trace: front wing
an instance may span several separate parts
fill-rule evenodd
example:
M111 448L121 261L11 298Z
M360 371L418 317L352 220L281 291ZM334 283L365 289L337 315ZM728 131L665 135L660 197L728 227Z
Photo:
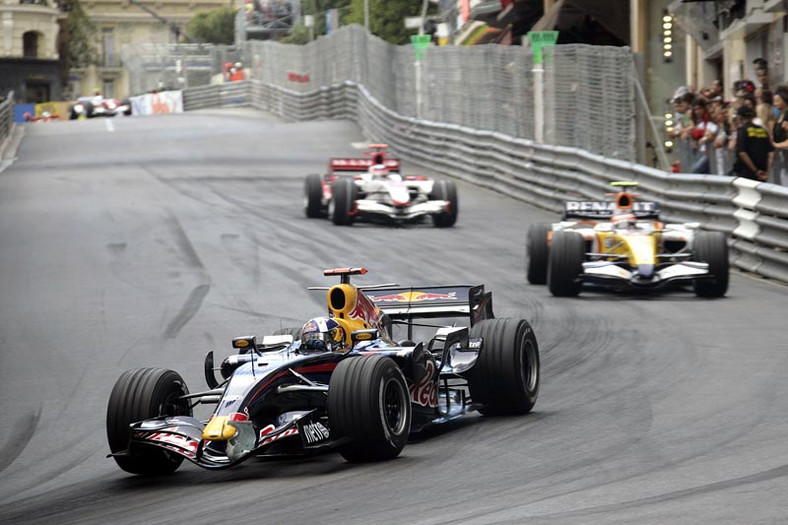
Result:
M356 201L357 213L362 216L380 216L395 220L400 220L405 221L424 216L438 214L448 211L449 202L442 200L431 200L426 202L404 206L396 206L369 199L361 199Z
M602 261L583 262L583 271L581 278L583 282L603 286L610 286L618 288L641 289L658 289L673 285L690 283L697 280L712 278L708 270L708 264L703 262L687 261L669 265L655 271L653 277L646 279L640 277L635 269L626 268L612 262Z
M210 446L215 442L202 439L203 424L195 418L183 416L155 418L133 424L128 450L110 455L117 456L133 455L132 450L137 446L155 446L178 454L199 466L208 469L221 469L231 467L253 456L266 456L272 446L285 439L292 440L300 439L300 449L305 453L319 449L336 447L344 443L344 439L332 439L329 427L317 418L315 411L310 411L276 429L271 425L256 431L250 421L230 423L239 431L235 437L227 441L224 452Z

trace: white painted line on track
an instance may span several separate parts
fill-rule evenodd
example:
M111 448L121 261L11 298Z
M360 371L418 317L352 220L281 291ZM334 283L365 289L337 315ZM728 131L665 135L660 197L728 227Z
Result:
M114 132L115 130L113 122L111 120L107 119L105 122L107 129L108 132Z

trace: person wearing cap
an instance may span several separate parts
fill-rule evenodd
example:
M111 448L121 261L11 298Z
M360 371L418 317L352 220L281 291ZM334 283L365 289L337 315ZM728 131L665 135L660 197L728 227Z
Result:
M755 114L753 108L743 104L737 111L741 124L737 131L736 154L736 159L733 170L737 176L763 182L767 181L772 167L774 156L774 148L766 129L751 122Z

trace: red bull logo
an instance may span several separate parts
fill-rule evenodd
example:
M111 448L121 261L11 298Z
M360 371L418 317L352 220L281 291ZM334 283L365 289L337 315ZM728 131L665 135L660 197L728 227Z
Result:
M457 300L456 292L440 293L417 291L412 292L404 292L386 295L382 295L373 297L374 302L399 302L408 303L428 301L447 300Z

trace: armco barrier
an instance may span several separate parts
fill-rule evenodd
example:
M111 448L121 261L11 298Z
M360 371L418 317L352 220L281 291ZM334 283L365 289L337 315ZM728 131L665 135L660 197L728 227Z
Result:
M299 92L255 81L247 81L234 86L223 85L187 90L184 97L186 110L202 107L227 107L233 95L246 104L295 120L330 119L350 119L356 121L370 140L387 143L401 157L481 186L497 190L537 206L558 212L565 200L578 199L600 200L610 191L609 182L619 180L639 181L639 190L645 199L660 203L665 221L698 222L702 228L725 232L731 239L731 261L736 267L788 283L788 188L720 175L673 174L638 164L608 158L575 148L546 145L493 132L405 117L383 106L362 86L352 82L322 87L309 92Z

